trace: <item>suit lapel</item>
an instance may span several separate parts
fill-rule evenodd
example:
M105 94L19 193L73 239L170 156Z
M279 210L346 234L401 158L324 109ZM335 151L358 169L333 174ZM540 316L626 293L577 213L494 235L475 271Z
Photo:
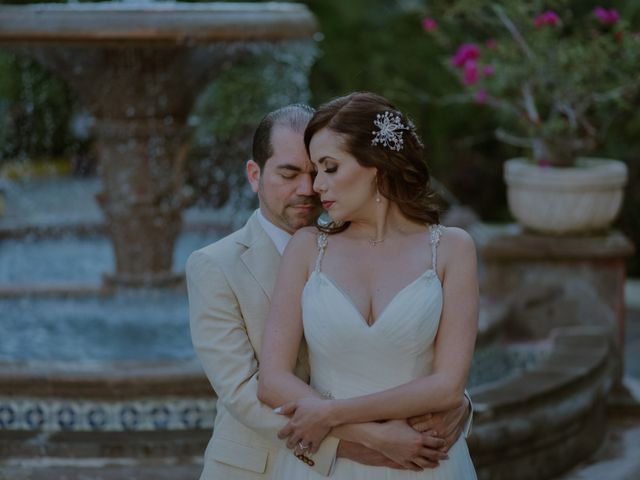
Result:
M238 241L248 248L241 256L243 262L251 274L258 283L270 301L275 284L276 277L281 257L275 246L260 224L255 212L245 226L243 234Z

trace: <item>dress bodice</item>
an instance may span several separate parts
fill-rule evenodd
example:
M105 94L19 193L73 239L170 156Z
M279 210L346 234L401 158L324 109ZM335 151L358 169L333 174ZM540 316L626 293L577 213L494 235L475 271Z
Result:
M372 393L394 387L431 372L433 357L433 346L439 323L442 309L442 287L437 274L437 247L441 232L441 226L431 228L432 266L397 293L370 327L348 295L321 269L322 259L328 243L326 234L320 235L318 240L319 252L315 267L304 288L302 296L302 311L305 337L308 344L312 386L319 391L335 398L345 398Z
M439 325L443 304L442 286L437 274L436 251L442 228L437 226L431 228L432 266L397 293L370 327L350 298L331 277L321 270L322 258L328 245L328 236L320 235L318 239L319 252L315 267L304 288L301 301L304 330L309 352L311 385L320 393L335 398L346 398L374 393L400 385L431 372L434 353L434 342ZM464 438L459 438L448 451L449 458L441 462L439 467L420 471L402 470L361 464L346 458L337 458L330 478L340 480L475 480L476 476ZM311 471L291 453L283 450L277 459L273 479L319 480L324 478Z

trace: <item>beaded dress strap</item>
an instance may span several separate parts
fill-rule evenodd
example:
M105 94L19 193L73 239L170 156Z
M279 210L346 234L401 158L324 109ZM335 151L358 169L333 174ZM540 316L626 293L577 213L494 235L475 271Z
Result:
M317 242L319 252L316 260L315 267L315 272L320 272L321 264L328 242L328 234L323 232L318 235Z
M437 250L443 230L443 226L438 224L439 225L433 225L430 227L431 231L430 240L432 255L432 266L433 270L437 273Z

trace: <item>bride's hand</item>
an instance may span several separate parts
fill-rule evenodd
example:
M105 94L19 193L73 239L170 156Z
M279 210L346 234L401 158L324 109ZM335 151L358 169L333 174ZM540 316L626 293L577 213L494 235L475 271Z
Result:
M308 397L283 405L275 410L276 412L290 417L288 424L278 432L279 439L288 438L287 443L287 447L291 449L295 449L301 453L305 451L316 453L322 441L327 435L333 426L330 421L331 413L331 400Z
M374 437L368 446L378 451L396 463L408 469L419 471L425 468L433 468L438 466L439 462L448 458L447 454L440 450L445 444L444 440L433 435L432 431L421 433L416 431L404 420L391 420L381 424Z

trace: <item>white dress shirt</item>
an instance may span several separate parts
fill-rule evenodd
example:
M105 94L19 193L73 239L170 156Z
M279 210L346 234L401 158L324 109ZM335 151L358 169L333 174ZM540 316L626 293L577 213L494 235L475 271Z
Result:
M260 209L257 209L257 216L262 227L267 235L273 242L280 255L282 255L289 241L293 236L279 227L278 227L268 220L262 213Z

